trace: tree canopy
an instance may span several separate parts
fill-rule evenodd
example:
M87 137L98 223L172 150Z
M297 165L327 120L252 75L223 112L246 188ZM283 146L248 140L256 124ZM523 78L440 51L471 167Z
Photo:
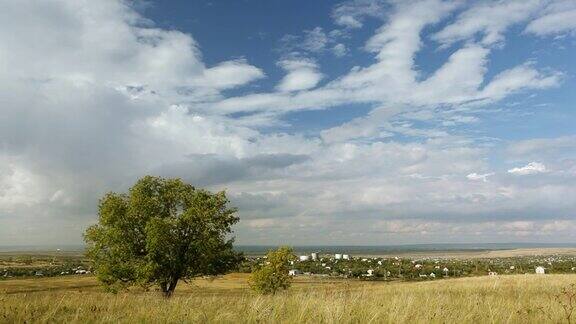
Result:
M237 222L236 209L229 207L229 201L224 192L213 193L197 188L180 180L146 176L138 181L127 193L107 193L99 202L99 223L89 227L84 235L88 246L88 255L91 259L98 279L108 288L114 291L120 288L136 285L148 286L157 284L165 296L171 296L179 280L204 275L222 274L238 264L241 256L232 250L231 226Z

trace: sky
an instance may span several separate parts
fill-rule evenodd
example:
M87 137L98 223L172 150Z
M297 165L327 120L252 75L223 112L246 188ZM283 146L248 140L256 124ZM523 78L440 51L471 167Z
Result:
M172 1L71 0L0 0L0 245L80 244L85 228L97 221L97 200L109 191L124 192L144 174L178 178L213 191L226 190L233 206L239 207L240 222L233 228L237 244L346 245L377 245L415 243L510 242L575 242L576 210L576 0L465 1L461 0L346 0L342 1L272 0Z

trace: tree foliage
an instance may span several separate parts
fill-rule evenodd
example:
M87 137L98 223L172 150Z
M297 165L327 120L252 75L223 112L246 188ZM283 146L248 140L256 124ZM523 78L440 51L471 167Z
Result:
M263 294L274 294L281 289L288 289L291 284L291 278L289 275L289 265L290 261L294 260L295 256L292 249L288 247L281 247L275 251L271 251L267 253L266 260L262 267L255 270L251 275L249 282L252 289Z
M126 194L108 193L99 202L99 223L87 229L85 239L88 245L88 255L92 260L98 279L108 288L113 291L136 284L144 286L158 285L165 296L171 296L179 280L202 275L214 275L223 273L235 266L240 261L240 255L234 252L232 248L233 239L228 238L232 227L238 220L235 208L230 208L225 192L212 193L208 191L195 188L179 179L169 179L147 176L138 181Z

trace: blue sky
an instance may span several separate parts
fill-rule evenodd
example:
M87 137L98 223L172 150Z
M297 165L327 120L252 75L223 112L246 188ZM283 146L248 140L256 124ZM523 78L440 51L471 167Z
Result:
M374 62L374 57L362 49L364 43L383 22L376 17L367 17L363 28L351 30L342 29L330 15L342 1L187 1L172 1L167 2L151 2L141 9L142 14L161 27L191 33L200 45L205 63L212 64L238 57L247 58L250 63L266 71L266 78L253 82L248 89L232 89L229 94L271 91L284 74L283 70L276 64L286 53L282 39L291 36L305 38L306 32L319 27L327 34L333 31L344 31L348 34L336 41L346 46L348 53L340 58L327 49L310 56L321 62L321 71L326 77L320 84L325 83L345 74L354 66L365 66ZM513 95L493 105L495 109L505 105L522 105L525 115L519 123L502 116L495 118L487 115L485 122L475 125L475 130L504 139L515 140L537 137L550 137L572 134L575 117L571 104L576 98L574 80L574 49L576 41L567 34L543 38L523 33L526 24L518 24L505 31L506 41L492 52L485 77L489 79L520 62L533 61L535 65L543 69L553 69L564 73L563 86L538 93L532 98L526 98L526 93ZM316 133L324 128L336 125L366 113L371 105L356 105L344 104L330 109L330 117L323 111L285 114L281 118L289 123L282 131ZM438 44L428 37L451 23L448 19L430 27L422 32L423 48L415 57L415 65L423 77L428 76L443 65L448 57L462 46L457 44L444 49L438 49ZM383 3L382 17L392 10L391 5ZM464 10L464 5L455 14Z
M213 190L227 190L242 219L234 230L239 244L381 244L459 242L572 242L576 224L576 91L576 3L570 0L466 1L462 0L224 1L31 1L27 0L0 4L0 171L0 244L49 244L80 243L83 230L97 219L96 202L106 191L124 191L138 178L147 174L176 177Z

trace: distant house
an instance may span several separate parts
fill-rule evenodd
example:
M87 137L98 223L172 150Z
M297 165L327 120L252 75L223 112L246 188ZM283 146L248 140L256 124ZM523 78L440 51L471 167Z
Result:
M301 274L300 270L294 269L293 270L289 270L289 276L295 276Z
M310 258L310 256L306 255L301 255L300 257L299 255L299 260L302 261L308 261Z
M490 276L497 276L498 275L497 272L489 271L488 274Z
M429 276L432 278L435 278L436 277L435 273L432 272L432 274L431 272Z
M372 269L368 269L367 272L367 276L373 276L374 274L374 270Z
M541 266L539 266L535 268L535 273L538 274L545 274L545 268Z

